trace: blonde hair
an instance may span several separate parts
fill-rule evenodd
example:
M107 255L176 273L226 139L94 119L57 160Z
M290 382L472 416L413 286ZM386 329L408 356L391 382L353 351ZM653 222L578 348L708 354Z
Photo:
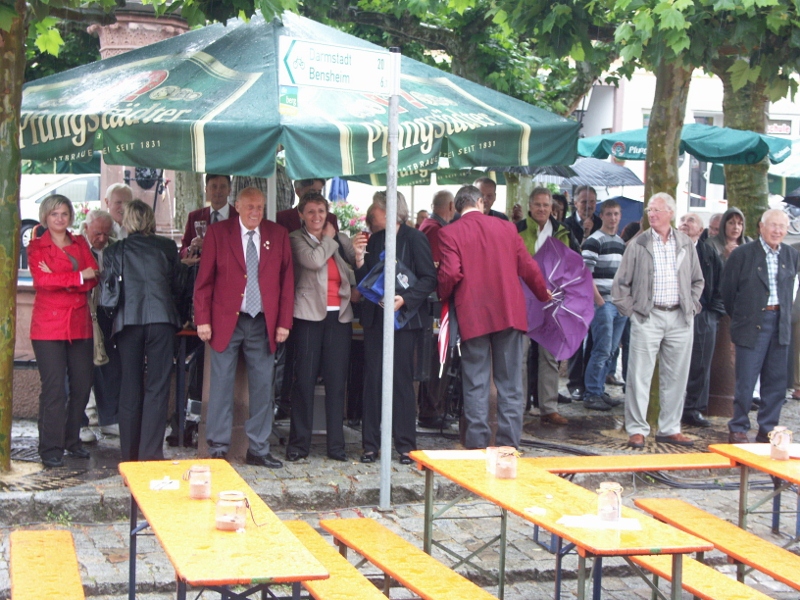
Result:
M155 231L155 218L153 209L143 201L137 199L126 203L123 214L122 225L129 234L134 233L140 233L146 235L152 235Z

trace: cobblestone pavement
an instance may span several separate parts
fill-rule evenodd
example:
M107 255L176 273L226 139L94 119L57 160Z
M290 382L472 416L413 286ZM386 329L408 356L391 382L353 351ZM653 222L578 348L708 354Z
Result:
M353 462L341 463L313 457L274 471L235 464L240 474L283 519L302 519L314 525L322 518L371 516L420 547L422 543L424 477L418 470L393 463L393 503L391 511L377 512L379 465L362 465L356 461L360 448L358 432L351 431L347 451ZM0 600L9 597L7 532L16 527L64 527L73 532L86 594L98 600L121 600L127 597L127 494L118 475L50 491L0 491ZM627 474L612 477L624 486L624 504L631 506L635 497L678 496L728 520L735 521L738 505L737 470L672 474L664 481ZM509 521L506 598L533 600L553 597L554 560L551 554L533 542L531 525L512 515ZM459 503L455 510L459 520L437 521L433 537L455 551L473 550L498 533L498 508L473 497ZM526 419L527 440L547 442L545 447L526 447L525 456L557 455L555 443L606 454L623 452L620 406L609 416L590 416L580 427L597 422L602 434L595 445L554 430L542 430L535 415ZM154 537L144 537L139 540L138 599L163 600L174 596L174 571ZM622 559L605 559L602 598L626 600L651 597L648 586L632 574ZM757 575L747 579L749 584L776 599L797 599L799 593L769 578ZM725 441L725 419L714 418L712 430L687 429L686 433L697 438L700 450L707 442ZM564 560L563 598L575 598L577 558L572 554ZM428 431L417 442L422 449L459 447L454 430L449 439ZM751 531L780 545L789 537L770 534L767 514L753 518ZM788 400L781 422L800 432L800 402ZM497 546L481 551L475 562L492 573L498 570ZM587 412L579 402L561 406L563 414L578 422ZM722 572L735 573L721 554L713 552L706 556ZM437 498L452 498L457 490L437 477ZM595 490L600 476L578 476L574 482ZM15 422L14 437L29 435L36 425ZM168 449L168 458L190 458L195 452L187 449ZM794 514L783 514L781 524L784 534L794 530ZM497 589L468 568L458 571L477 580L495 594ZM792 511L798 498L787 492L782 497L783 510ZM98 442L96 452L114 450L114 439ZM317 440L311 453L324 457L324 441ZM392 589L392 598L411 598L403 589ZM453 564L440 550L433 554L447 564ZM766 477L755 477L762 484L771 485ZM649 451L667 451L653 444ZM206 591L200 598L218 597ZM701 489L711 482L713 489Z

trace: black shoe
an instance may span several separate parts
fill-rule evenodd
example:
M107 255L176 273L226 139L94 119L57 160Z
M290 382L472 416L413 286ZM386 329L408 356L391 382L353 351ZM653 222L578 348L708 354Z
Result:
M271 453L261 456L253 454L248 449L246 456L246 464L256 466L262 466L275 469L275 468L283 468L283 463L279 460L273 457Z
M279 406L276 412L274 417L274 421L286 420L290 418L290 413L283 407Z
M227 455L227 451L220 448L209 448L209 454L210 458L215 459L225 459Z
M617 378L615 374L609 374L606 378L605 383L609 385L618 386L622 386L626 383L622 380Z
M289 462L295 462L301 459L307 458L308 454L302 454L298 452L294 451L288 451L286 454L286 460Z
M364 452L360 458L360 462L365 464L374 463L376 460L376 453L374 452Z
M759 430L759 431L756 436L755 441L757 443L769 443L770 441L768 434Z
M62 457L50 457L46 458L42 458L41 461L45 468L54 468L63 467L63 461Z
M338 452L328 452L327 456L332 460L343 462L347 462L347 457L344 451Z
M568 404L572 402L572 398L559 393L558 396L557 400L558 404Z
M83 459L89 459L91 456L90 452L82 446L77 446L72 449L67 451L67 455L74 458Z
M602 397L594 395L585 398L583 402L583 406L587 409L591 410L604 411L610 411L612 407L604 401Z
M761 398L759 397L753 397L752 402L750 410L751 412L756 411L760 408L761 404Z
M608 395L605 391L602 395L602 400L612 408L623 404L623 400L617 398L613 398Z
M442 429L445 425L445 419L442 417L435 417L431 418L423 418L418 420L418 426L423 428L432 429Z
M700 411L689 411L682 416L681 422L688 425L692 426L701 427L711 427L711 422L704 418L704 417Z
M408 454L401 454L399 458L399 463L403 465L410 465L414 462Z

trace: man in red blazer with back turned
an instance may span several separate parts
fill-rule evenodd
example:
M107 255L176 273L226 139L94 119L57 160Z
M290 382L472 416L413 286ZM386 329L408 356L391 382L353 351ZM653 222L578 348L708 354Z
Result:
M236 209L227 202L231 191L230 176L218 174L205 174L205 189L206 199L209 205L189 213L180 249L180 255L182 259L196 257L201 253L203 242L203 238L197 235L195 225L196 221L204 221L207 226L222 220L237 216Z
M496 445L519 448L525 403L522 388L522 357L523 337L527 331L526 305L519 277L523 280L540 300L547 301L550 295L538 266L527 251L513 223L484 215L482 193L474 186L463 186L455 196L455 207L462 217L439 231L439 243L441 254L438 276L439 297L454 302L461 336L461 355L466 428L465 443L467 448L485 448L490 444L489 407L490 367L498 393Z
M199 338L211 346L211 376L206 435L212 458L224 458L230 445L233 414L233 388L239 349L243 350L247 366L249 387L249 417L244 426L250 443L246 458L247 464L276 468L282 467L282 463L270 454L269 441L273 418L273 368L276 346L287 339L292 324L294 297L294 273L288 234L284 228L263 218L265 201L263 193L256 188L246 188L240 192L235 204L239 217L217 222L208 228L204 242L194 293L195 319Z

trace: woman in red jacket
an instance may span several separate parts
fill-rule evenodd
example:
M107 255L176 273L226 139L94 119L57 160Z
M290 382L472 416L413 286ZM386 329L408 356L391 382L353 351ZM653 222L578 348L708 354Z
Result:
M34 302L30 333L41 381L38 424L39 434L39 454L45 468L62 467L64 451L76 458L88 459L91 454L82 446L79 436L81 421L91 390L93 370L93 334L87 294L97 283L97 266L87 242L82 236L73 236L68 230L74 219L74 210L69 198L54 194L43 201L40 208L40 221L47 229L40 238L32 240L28 248L28 260L36 294Z

